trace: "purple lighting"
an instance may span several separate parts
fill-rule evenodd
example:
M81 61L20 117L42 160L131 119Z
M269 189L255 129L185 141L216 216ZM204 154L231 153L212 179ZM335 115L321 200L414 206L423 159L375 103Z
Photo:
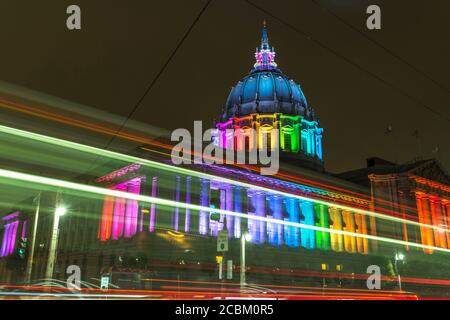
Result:
M15 248L17 236L17 232L19 228L20 221L18 219L20 212L15 212L2 218L3 221L5 221L4 232L0 254L0 257L5 257L13 254ZM23 234L23 229L22 232Z
M189 204L191 203L191 196L190 189L191 181L191 177L188 176L186 179L186 203ZM190 228L190 210L191 209L187 208L185 210L185 231L186 233L189 232Z

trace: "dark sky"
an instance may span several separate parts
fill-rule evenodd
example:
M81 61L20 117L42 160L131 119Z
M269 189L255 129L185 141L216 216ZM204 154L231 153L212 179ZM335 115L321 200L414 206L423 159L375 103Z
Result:
M277 52L277 63L284 73L301 85L310 104L314 107L324 129L324 155L327 171L338 172L364 166L366 158L375 155L399 162L410 161L419 154L414 132L418 128L424 157L433 157L432 150L439 146L437 156L450 171L450 121L425 109L423 104L450 118L450 4L449 0L395 1L335 0L254 1L260 6L311 36L313 40L301 35L242 0L214 0L211 4L135 114L134 118L153 125L166 128L191 127L194 120L203 120L208 126L220 114L231 87L249 72L254 62L255 47L259 44L262 21L267 20L270 42ZM2 0L0 4L0 79L83 104L122 115L127 115L142 95L206 2L202 0L143 1L103 0L68 1ZM370 31L365 28L366 9L369 4L379 4L382 9L382 31ZM66 6L77 3L82 9L82 31L66 30ZM420 70L422 74L375 45L330 14L327 9ZM394 131L387 136L384 132L388 125L392 125Z

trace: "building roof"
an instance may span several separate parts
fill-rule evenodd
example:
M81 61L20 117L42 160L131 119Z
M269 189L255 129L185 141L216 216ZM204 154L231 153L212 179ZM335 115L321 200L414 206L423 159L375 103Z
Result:
M368 176L372 174L380 175L408 173L435 181L446 185L450 185L450 176L440 164L434 159L422 159L402 164L396 164L377 157L374 157L367 159L367 167L341 173L334 175L339 178L369 187L370 184Z
M275 52L274 48L270 48L266 25L264 24L262 34L261 45L256 50L255 56L256 62L251 72L236 84L232 89L227 99L224 112L220 120L225 121L233 117L240 117L247 116L251 114L266 114L281 113L296 116L300 115L308 120L314 120L314 110L309 106L300 86L282 72L278 67L275 61Z

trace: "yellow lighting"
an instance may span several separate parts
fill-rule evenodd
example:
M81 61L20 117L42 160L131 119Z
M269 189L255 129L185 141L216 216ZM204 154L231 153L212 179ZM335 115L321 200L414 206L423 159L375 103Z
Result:
M167 231L168 234L173 237L178 238L183 238L184 236L185 235L174 231Z

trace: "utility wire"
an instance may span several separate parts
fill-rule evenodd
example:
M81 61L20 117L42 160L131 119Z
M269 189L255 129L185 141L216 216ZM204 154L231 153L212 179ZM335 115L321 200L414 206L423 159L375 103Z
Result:
M144 93L137 102L133 108L129 113L127 117L114 135L109 141L105 147L106 150L114 140L118 134L122 131L128 121L138 109L144 99L152 89L159 79L176 54L191 32L212 1L213 0L208 0L185 33L172 52L169 56L166 61L150 84L149 85Z
M358 69L370 75L387 86L397 91L409 99L415 102L419 106L431 112L437 116L450 123L450 118L440 112L435 110L426 104L417 99L402 89L388 82L376 74L366 69L361 66L335 50L326 45L320 41L314 38L304 31L296 27L290 23L272 13L249 0L243 0L259 11L264 13L288 28L309 40L313 42L322 48L329 51L341 59L352 65Z
M406 60L402 58L397 54L383 45L381 43L370 37L360 30L351 24L321 3L316 0L309 0L312 2L330 15L334 17L342 23L365 38L367 40L379 47L389 54L405 64L415 71L423 76L440 88L450 94L450 90L443 85L415 66Z

